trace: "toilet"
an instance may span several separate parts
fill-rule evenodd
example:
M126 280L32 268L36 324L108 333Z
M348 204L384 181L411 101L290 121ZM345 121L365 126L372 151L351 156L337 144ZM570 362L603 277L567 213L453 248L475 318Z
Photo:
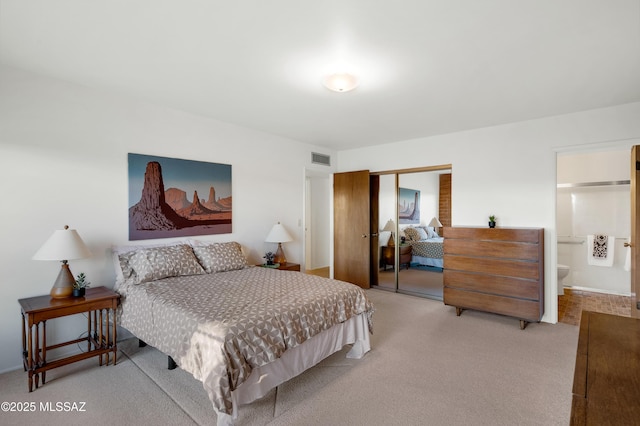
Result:
M560 287L562 284L564 278L568 275L570 271L570 267L566 265L561 264L557 264L557 272L558 286Z

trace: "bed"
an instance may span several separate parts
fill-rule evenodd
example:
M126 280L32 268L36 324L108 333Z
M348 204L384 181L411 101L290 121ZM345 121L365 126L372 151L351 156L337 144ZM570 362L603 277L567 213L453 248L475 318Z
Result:
M405 243L412 245L412 264L416 264L433 267L443 268L443 244L444 238L439 236L433 228L425 227L414 227L410 226L403 229L405 239Z
M347 357L360 358L370 349L373 307L362 289L350 283L300 273L248 265L238 243L185 244L179 243L157 247L115 248L114 255L118 276L116 289L121 295L122 302L119 311L119 324L141 340L170 356L176 364L202 382L216 412L219 425L233 424L239 406L262 397L274 387L299 374L349 344L353 344Z

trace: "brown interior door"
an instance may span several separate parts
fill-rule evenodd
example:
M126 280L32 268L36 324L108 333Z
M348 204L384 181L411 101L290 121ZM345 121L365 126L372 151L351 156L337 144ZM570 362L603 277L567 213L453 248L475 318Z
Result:
M370 288L370 177L368 170L334 174L334 272L334 278L353 283L363 288Z
M638 231L640 228L640 217L638 213L640 212L640 196L638 182L640 170L640 146L632 146L631 159L631 169L630 173L631 191L631 239L630 243L631 255L631 293L632 297L631 316L633 317L640 318L640 287L640 277L638 272L639 253L637 245L638 243Z

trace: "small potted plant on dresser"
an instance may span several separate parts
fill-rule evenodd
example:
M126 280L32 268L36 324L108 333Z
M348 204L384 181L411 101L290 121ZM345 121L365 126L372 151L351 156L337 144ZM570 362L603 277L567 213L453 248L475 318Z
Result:
M496 216L494 215L490 215L488 224L490 228L495 228L496 224Z
M85 295L86 289L87 288L89 287L91 283L86 280L86 277L84 273L81 273L77 275L76 280L73 287L73 294L72 292L73 297L82 297Z

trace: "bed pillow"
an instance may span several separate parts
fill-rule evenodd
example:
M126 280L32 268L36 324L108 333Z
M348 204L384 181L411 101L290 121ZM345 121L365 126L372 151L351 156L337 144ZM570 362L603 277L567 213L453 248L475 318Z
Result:
M426 240L429 238L427 230L423 227L417 227L415 228L418 233L419 237L419 240Z
M191 240L187 239L183 239L167 243L167 242L153 244L120 246L111 246L112 259L116 273L116 279L115 288L117 289L119 285L128 280L135 278L135 275L133 269L130 264L130 259L137 251L152 248L173 246L189 244Z
M144 249L136 251L132 254L125 254L128 258L128 262L135 275L134 281L138 283L151 281L169 277L179 276L204 274L205 272L197 260L191 247L185 244L181 245L160 247Z
M430 228L427 228L428 233L428 237L431 238L438 238L439 236L437 232L434 228L428 227Z
M232 270L243 269L247 264L246 259L242 252L241 245L236 242L228 242L224 243L214 243L202 246L198 245L192 248L199 262L207 273L223 272Z
M413 241L419 241L420 239L420 235L417 230L417 229L412 227L408 227L404 229L404 231L405 235L408 240Z

